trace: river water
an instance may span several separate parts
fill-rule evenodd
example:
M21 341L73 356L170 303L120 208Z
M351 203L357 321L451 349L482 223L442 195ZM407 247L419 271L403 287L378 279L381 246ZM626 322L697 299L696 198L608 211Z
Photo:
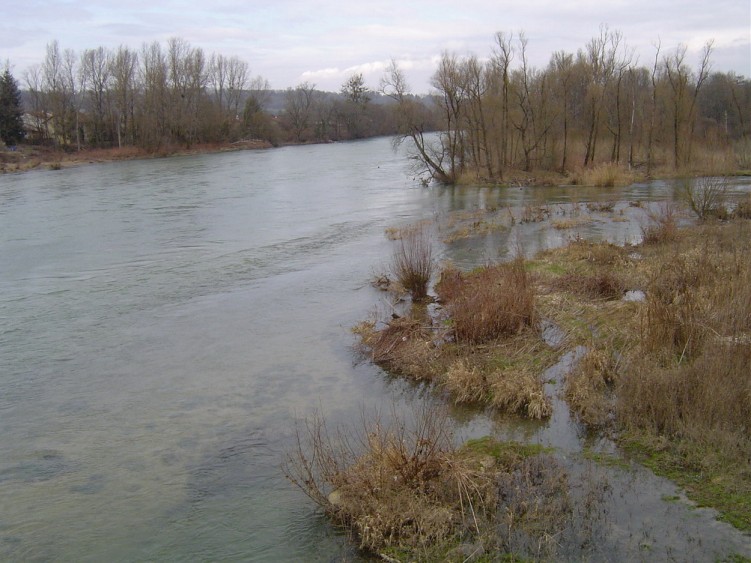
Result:
M350 327L367 316L382 297L367 283L387 262L392 250L384 229L424 219L443 219L458 211L604 200L620 201L626 219L616 222L596 221L580 226L576 235L622 242L638 241L643 212L622 202L638 199L652 204L675 197L670 184L642 184L614 190L560 189L420 188L410 179L404 155L393 152L387 138L361 142L90 165L69 169L0 176L0 560L85 561L186 560L328 561L354 556L349 545L282 476L279 463L290 446L295 419L319 410L334 423L358 422L361 409L396 403L400 409L431 398L428 391L391 378L353 353ZM648 500L612 501L629 513L665 511L668 528L686 528L670 540L651 540L666 553L695 553L697 521L707 555L751 551L748 539L684 506L661 504L660 498L674 491L670 484L643 474L639 490L648 480ZM572 234L531 223L498 235L440 245L438 253L464 266L504 258L521 245L527 253L564 242ZM525 426L474 413L457 413L457 430L469 436L488 432L559 445L566 451L582 448L571 422ZM608 535L608 553L644 547L638 523ZM637 479L626 473L611 478L616 482Z

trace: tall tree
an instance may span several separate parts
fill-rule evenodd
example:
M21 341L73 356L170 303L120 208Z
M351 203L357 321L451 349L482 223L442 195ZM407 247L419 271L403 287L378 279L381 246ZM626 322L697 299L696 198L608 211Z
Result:
M414 162L436 180L443 183L451 183L455 180L445 168L445 154L443 150L443 146L432 143L426 135L429 131L436 131L431 126L431 116L427 114L425 107L412 96L404 74L393 59L381 80L380 89L383 94L391 98L395 103L397 135L395 139L396 146L406 139L411 139L416 152L410 156Z
M288 88L285 94L285 103L284 108L285 116L294 135L296 141L300 142L304 140L306 132L309 129L313 115L315 96L315 85L307 82L299 84L295 89Z
M369 90L366 85L362 73L356 73L349 77L342 86L340 92L345 97L340 112L339 112L346 127L350 138L358 138L362 137L365 131L365 120L367 113L367 108L370 101Z
M7 66L0 79L0 138L7 145L14 145L24 137L23 114L21 102L21 92L15 79L11 74L10 70Z

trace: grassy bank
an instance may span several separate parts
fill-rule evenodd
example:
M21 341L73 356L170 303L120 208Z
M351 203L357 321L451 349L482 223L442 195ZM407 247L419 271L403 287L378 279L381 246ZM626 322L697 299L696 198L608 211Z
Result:
M648 228L646 243L633 249L579 242L541 255L529 265L537 273L540 315L550 318L567 331L569 345L586 345L588 353L566 380L566 397L570 406L587 425L614 433L622 445L648 467L680 484L698 504L719 509L723 519L744 530L751 530L751 277L751 226L747 219L708 223L678 231L670 218L663 215L661 223ZM643 291L643 301L627 301L620 299L625 289Z

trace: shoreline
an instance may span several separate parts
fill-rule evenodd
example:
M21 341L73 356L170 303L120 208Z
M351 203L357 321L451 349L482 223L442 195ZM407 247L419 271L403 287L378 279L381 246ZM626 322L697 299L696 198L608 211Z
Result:
M14 151L7 149L0 152L0 174L26 172L40 170L57 170L90 164L132 160L145 160L178 156L183 156L275 148L267 141L252 139L228 143L197 144L189 148L163 147L157 150L151 151L136 147L131 147L100 149L85 149L69 152L51 147L31 145L21 145Z

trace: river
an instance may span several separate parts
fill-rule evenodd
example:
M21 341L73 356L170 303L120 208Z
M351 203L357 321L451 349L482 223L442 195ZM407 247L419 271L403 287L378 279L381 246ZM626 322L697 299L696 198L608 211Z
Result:
M368 282L389 260L391 246L384 229L466 210L611 199L622 203L626 220L583 225L577 234L621 243L638 241L643 212L624 203L630 199L654 203L674 198L674 188L663 182L610 190L420 187L410 177L404 155L393 151L387 138L359 142L89 165L71 169L0 175L0 560L28 561L255 560L259 561L330 560L354 556L345 537L330 526L283 476L279 465L291 442L295 420L319 409L334 423L358 422L361 409L396 404L402 409L429 398L430 392L391 378L353 353L350 327L367 316L382 298ZM521 245L527 253L565 242L571 233L525 223L502 235L438 245L439 254L464 266L504 258ZM706 517L686 516L688 508L658 503L672 485L644 475L654 483L644 506L656 505L687 531L668 541L670 553L692 553L693 518L707 529L708 554L748 549L747 539ZM509 425L485 414L465 413L457 418L457 432L469 435L491 432L554 444L561 425ZM613 551L630 544L613 537Z

